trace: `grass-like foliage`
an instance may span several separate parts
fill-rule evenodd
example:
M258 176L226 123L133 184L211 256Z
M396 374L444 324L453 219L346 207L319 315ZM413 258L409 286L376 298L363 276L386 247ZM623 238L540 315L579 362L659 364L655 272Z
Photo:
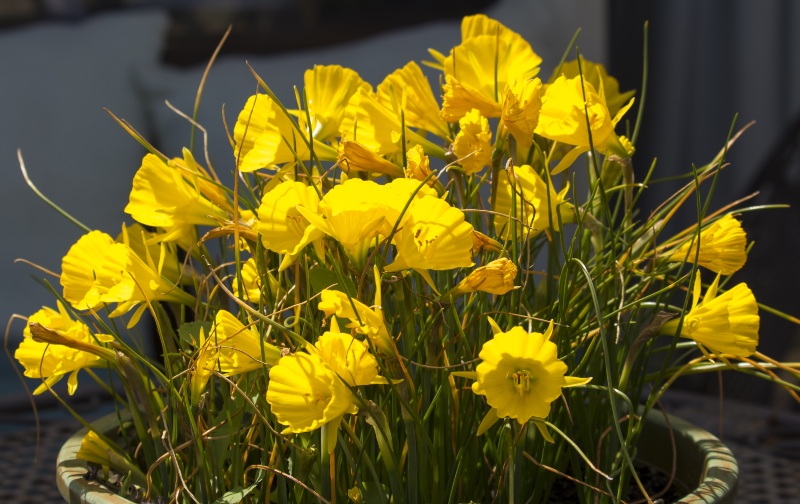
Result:
M42 394L65 376L72 394L82 373L102 382L119 405L121 431L88 435L79 456L123 480L131 498L185 502L356 502L375 503L546 502L557 478L575 485L581 502L623 502L631 485L643 488L634 466L642 423L668 387L683 374L738 370L773 382L798 397L785 373L798 376L797 365L777 362L758 352L759 306L751 289L731 277L747 263L747 237L736 215L749 209L740 201L719 209L708 205L734 134L711 163L687 171L685 186L647 216L636 209L657 169L654 162L634 176L633 162L639 119L631 119L635 92L624 92L600 64L566 56L551 77L539 76L540 58L526 40L496 21L477 14L463 19L461 41L447 52L432 51L429 66L442 72L435 92L419 65L411 61L374 87L353 70L334 65L309 68L292 104L283 104L254 70L260 89L228 123L232 152L224 166L213 166L197 144L173 154L160 153L122 119L116 121L147 149L125 209L134 221L117 236L89 229L64 255L52 306L28 316L23 341L14 355ZM160 345L158 356L146 355L138 342L146 312L154 320ZM697 224L670 237L661 232L680 209L696 211ZM233 187L225 187L215 173L233 172ZM111 369L112 383L103 382L93 369ZM193 140L200 126L186 116Z

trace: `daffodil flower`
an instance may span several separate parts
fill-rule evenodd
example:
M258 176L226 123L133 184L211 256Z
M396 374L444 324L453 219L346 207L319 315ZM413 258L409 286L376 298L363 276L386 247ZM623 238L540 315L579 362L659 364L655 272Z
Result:
M580 57L580 63L577 59L566 62L560 67L560 74L568 78L573 78L583 76L584 81L588 82L597 90L603 90L603 96L609 112L612 117L616 116L620 109L628 103L634 95L636 91L632 90L622 93L619 90L619 82L612 76L608 75L606 68L601 64Z
M314 346L307 346L305 351L300 351L283 357L270 371L270 380L266 397L272 412L280 423L287 426L282 433L297 433L306 432L328 425L327 430L322 431L327 435L328 452L334 451L337 430L344 414L355 414L358 410L352 388L364 385L388 383L386 379L378 375L378 364L365 342L357 340L348 334L340 332L336 319L332 318L330 330L322 334Z
M115 240L109 235L98 230L94 230L84 235L74 244L70 248L67 254L62 258L61 267L60 283L63 289L63 296L71 305L80 310L95 309L102 305L101 297L105 292L108 286L101 285L95 272L96 268L92 266L100 263L108 250L115 245Z
M672 252L667 254L667 260L673 262L695 262L695 257L698 264L723 275L731 275L743 267L746 261L746 234L740 222L730 214L726 214L701 231L699 239L699 253L695 236Z
M383 354L387 356L393 356L395 352L388 329L385 324L381 301L380 278L377 268L373 267L376 285L376 292L373 307L368 306L356 299L348 297L344 292L328 289L322 290L319 309L325 313L326 317L334 316L347 319L351 322L346 327L354 330L358 333L367 336L376 348Z
M197 164L188 150L184 148L184 159L177 159L165 162L153 154L145 155L141 166L134 177L133 184L128 203L124 210L138 222L145 225L162 228L168 232L160 238L165 241L179 241L183 247L192 246L195 225L217 226L219 222L227 220L232 210L222 190L210 181L207 174Z
M377 99L389 109L402 110L404 121L407 127L418 128L433 133L442 138L449 138L447 123L439 115L439 107L430 84L419 66L413 61L387 76L377 88Z
M334 436L344 414L353 414L357 412L354 395L343 380L339 378L334 370L324 362L319 354L300 351L283 357L269 372L270 379L266 395L266 399L278 422L286 427L282 432L286 434L308 432L319 428L326 424L332 424L328 429ZM336 442L327 444L332 451Z
M138 485L143 486L147 486L147 478L140 468L134 463L124 454L119 452L113 447L105 441L93 430L89 430L81 441L80 447L75 456L76 459L86 461L103 467L107 474L110 474L110 468L120 474L129 474L133 481Z
M242 299L246 300L252 303L257 304L262 300L262 287L266 286L274 298L279 299L286 294L285 290L280 285L278 278L269 271L265 271L263 274L259 273L255 258L251 257L242 264L240 271L242 282ZM235 295L239 296L239 277L234 277L231 290Z
M366 254L377 236L389 236L395 219L399 213L389 200L389 195L383 187L373 182L356 179L350 179L336 186L327 193L320 202L316 210L302 206L296 206L297 210L316 229L338 241L356 265L363 264L366 258ZM303 237L296 250L301 248L311 241L311 237Z
M451 206L445 201L434 196L427 196L417 199L410 205L402 225L393 239L398 251L394 261L384 270L390 272L400 271L404 269L414 269L421 273L433 288L433 284L426 270L443 270L472 266L473 226L465 221L464 213L460 209Z
M304 74L304 87L305 99L312 124L313 139L323 141L333 140L337 135L349 100L360 88L372 92L372 86L365 81L352 69L335 65L315 65L312 69L306 70ZM304 111L300 110L296 112L299 121L303 125L306 119Z
M388 160L361 143L345 138L339 143L338 156L338 162L343 171L347 172L356 171L384 174L393 177L397 177L402 176L402 168L396 164Z
M538 72L541 59L532 49L529 43L517 33L485 15L466 16L461 23L462 43L452 49L447 57L440 59L445 76L444 95L441 115L447 122L456 122L473 108L479 110L484 117L500 117L502 113L502 94L508 83L515 79L527 79L535 77Z
M494 334L492 339L483 344L479 356L482 361L476 368L475 372L458 372L453 375L476 379L472 386L473 392L486 397L491 409L479 427L478 436L484 432L499 419L507 417L517 420L521 424L531 420L535 422L545 419L549 414L552 402L560 396L563 388L585 385L591 378L564 376L569 368L557 357L557 346L550 340L553 330L552 321L545 333L529 332L518 326L506 332L502 331L493 319L488 319Z
M273 366L281 359L281 349L265 341L255 330L245 325L231 313L225 310L219 310L215 316L214 323L208 336L201 329L199 341L199 350L195 363L195 369L192 375L190 388L193 402L196 404L211 375L216 371L225 376L232 376L269 366Z
M254 226L265 248L285 255L280 268L284 269L292 263L302 247L318 240L325 234L320 230L310 225L309 221L302 215L298 207L302 207L311 213L316 213L319 205L319 197L315 188L296 181L284 181L264 194L257 211L258 219Z
M478 291L499 295L503 295L516 288L514 284L518 271L516 266L511 260L504 258L500 258L477 268L468 274L449 294L453 296Z
M614 131L616 125L633 104L633 98L613 116L608 110L602 88L598 91L589 81L578 76L571 78L561 75L547 86L542 97L542 104L535 133L543 137L574 147L551 172L557 174L569 167L579 155L587 151L592 147L601 152L610 152L623 157L629 157L629 149L622 144Z
M402 153L404 147L402 143L404 127L406 142L422 145L428 155L444 158L445 154L443 149L412 130L404 122L400 109L389 108L374 94L362 88L352 95L348 103L340 129L340 139L357 142L376 155L385 156Z
M369 347L366 342L355 339L348 333L342 333L339 329L335 316L331 320L330 330L322 334L314 345L316 352L325 363L346 383L352 387L374 384L383 384L387 383L386 379L378 375L378 364L376 359L369 351Z
M514 79L505 87L501 118L503 126L512 134L520 146L529 148L532 144L534 132L539 120L539 115L542 105L541 91L543 82L538 78L532 79Z
M752 292L745 283L740 283L717 297L719 274L709 287L701 303L700 298L701 286L699 270L694 283L692 306L688 313L684 315L682 327L679 336L692 339L702 346L716 353L733 355L741 357L748 357L754 354L758 344L760 319L758 313L758 305ZM661 333L675 336L681 319L672 319L662 326Z
M478 109L472 109L459 120L460 129L453 143L453 151L465 173L469 175L476 173L492 163L492 146L491 141L492 133L487 119L482 115Z
M315 155L321 160L332 161L336 159L336 151L328 145L315 139L288 115L268 94L259 94L249 97L238 117L234 130L235 153L239 169L243 172L252 172L263 168L274 169L276 165L298 161L309 161L311 152L308 143L313 142Z
M25 377L42 379L43 383L34 391L34 395L40 394L68 375L68 392L71 396L78 387L78 370L94 367L104 367L115 360L114 352L100 344L114 339L111 335L93 333L88 326L79 320L72 319L64 305L59 302L56 310L44 307L29 317L28 322L23 332L23 339L14 355L23 367ZM31 328L32 324L43 329L34 334Z
M573 206L566 201L568 186L556 193L551 180L548 184L530 165L521 165L500 174L497 193L495 225L504 239L515 237L532 237L547 229L560 230L559 215L562 223L573 222L575 217ZM516 223L516 234L512 233L512 218Z
M405 178L413 179L421 181L426 179L431 172L429 156L425 155L422 147L418 145L413 145L406 153L407 164L404 170ZM428 179L427 185L433 186L438 181L435 175Z
M141 304L128 323L128 327L134 326L147 306L146 301L165 301L193 305L195 298L166 278L161 273L168 250L167 243L160 243L160 257L154 258L148 253L146 257L140 257L127 243L117 243L107 234L97 231L91 231L80 238L70 249L62 261L61 283L64 288L64 298L78 309L95 309L104 304L118 304L109 316L114 317L122 315Z

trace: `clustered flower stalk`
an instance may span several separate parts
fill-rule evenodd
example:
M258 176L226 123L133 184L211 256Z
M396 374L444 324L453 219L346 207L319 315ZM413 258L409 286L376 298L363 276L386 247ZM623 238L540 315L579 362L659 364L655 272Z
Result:
M127 472L143 499L222 503L235 494L260 502L532 502L546 502L558 477L575 483L581 502L619 502L630 484L642 487L632 462L643 421L665 388L684 373L760 361L746 371L777 383L774 366L798 375L796 366L777 363L758 353L759 308L752 290L730 277L746 264L747 237L734 209L697 215L697 225L672 237L660 236L665 223L692 201L705 209L709 184L724 164L720 157L704 167L649 217L632 207L647 188L634 182L634 142L619 132L635 99L599 64L583 59L548 63L557 69L550 77L540 75L541 58L520 35L482 14L463 18L460 42L445 53L431 50L436 89L418 64L410 61L374 87L352 69L322 64L306 71L294 105L284 104L258 75L259 92L248 98L232 123L232 156L215 167L201 165L202 156L187 147L174 159L150 147L135 177L126 211L135 222L115 237L95 229L67 249L61 265L59 301L30 315L16 357L27 377L41 381L35 392L61 393L56 383L66 375L70 395L77 389L79 372L104 367L122 378L123 390L108 389L130 415L119 432L88 436L79 456L109 472ZM162 349L147 356L136 336L149 331L142 319L151 316ZM569 186L573 179L589 180L586 195ZM237 181L232 190L215 174L228 171Z

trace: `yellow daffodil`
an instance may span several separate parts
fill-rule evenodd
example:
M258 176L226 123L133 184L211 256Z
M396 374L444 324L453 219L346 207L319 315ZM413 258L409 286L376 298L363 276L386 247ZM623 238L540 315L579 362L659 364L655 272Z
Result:
M373 245L376 237L389 235L395 220L399 212L392 203L390 195L384 187L373 182L356 179L349 179L330 190L319 203L317 211L307 207L297 206L298 212L310 222L315 228L339 242L356 265L362 264L366 257L367 250ZM310 238L304 237L298 246L300 248L310 242Z
M513 237L512 230L515 226L517 237L528 237L533 236L546 229L560 230L559 217L555 212L559 212L562 224L574 221L574 211L572 205L565 201L568 186L557 194L551 182L547 184L530 165L521 165L500 174L497 193L495 225L504 239Z
M207 338L202 330L200 334L199 351L195 363L195 369L191 381L192 400L196 404L211 375L216 371L226 376L232 376L268 366L274 366L281 357L281 349L264 341L262 337L253 329L243 324L231 313L225 310L221 310L216 313L214 323Z
M441 115L447 122L456 122L473 108L478 109L484 117L498 117L502 115L501 96L508 83L515 79L528 79L534 77L538 72L541 59L521 36L498 22L483 15L466 16L462 22L462 43L451 50L449 55L441 61L445 76L444 99Z
M376 303L371 307L354 298L350 298L346 293L328 289L324 289L321 294L319 309L325 313L326 317L333 315L340 318L348 319L350 322L346 327L354 330L358 333L367 336L376 348L384 355L395 355L389 333L384 321L384 317L380 301L380 293L376 293Z
M601 149L613 132L612 118L604 101L590 82L579 77L568 78L562 75L546 87L544 94L536 133L544 137L570 145L589 148L590 143L586 116L588 112L592 143L596 148Z
M423 180L431 173L429 157L424 154L423 148L419 145L414 145L407 151L406 155L407 165L404 169L405 177L410 179ZM437 180L435 175L428 180L427 184L433 186Z
M393 180L390 184L384 185L358 179L348 179L330 190L320 202L315 212L308 208L298 205L296 210L311 223L315 233L306 230L306 234L294 250L299 250L311 241L317 231L333 238L340 243L356 265L361 265L365 259L368 249L375 244L375 238L389 236L398 219L412 194L416 192L417 199L437 192L428 186L420 187L418 181L403 178Z
M542 84L539 78L532 79L513 79L505 88L501 115L502 123L505 127L514 137L519 145L523 147L531 147L533 139L533 134L539 120L539 113L542 105L541 92Z
M270 295L274 298L279 299L285 295L285 290L281 287L277 278L273 275L271 271L266 271L262 274L259 273L255 258L251 257L242 264L240 272L242 280L242 299L246 300L252 303L256 304L260 303L262 296L262 285L264 285L269 289ZM232 292L239 297L239 277L234 277L232 284Z
M102 466L107 476L111 474L112 469L119 474L125 474L130 476L135 484L142 486L147 486L147 478L140 468L134 463L124 454L119 452L99 436L96 431L90 429L85 435L81 441L80 447L75 456L76 459L85 461Z
M258 270L255 258L251 257L241 265L240 274L242 279L241 292L240 294L239 277L234 277L231 291L239 297L252 303L259 303L261 299L261 279Z
M109 362L114 362L114 352L98 343L114 340L112 336L103 334L94 334L87 325L80 321L72 319L64 306L59 301L57 310L44 307L29 317L28 322L23 332L23 340L15 352L14 356L24 368L24 376L31 378L40 378L45 382L34 391L34 395L40 394L57 383L62 378L69 373L68 392L71 396L78 387L77 375L79 370L94 367L106 367ZM36 333L32 333L31 325L45 329Z
M474 375L476 380L472 385L473 392L484 396L492 409L482 423L478 432L479 436L498 419L508 417L522 423L547 417L550 411L550 404L562 394L562 388L584 385L592 379L566 376L567 366L558 359L556 344L550 341L553 329L552 321L544 333L529 333L518 326L504 333L490 317L490 323L495 337L483 344L479 356L482 362L477 366Z
M353 414L357 412L354 396L345 384L317 353L310 354L303 352L298 352L283 357L269 372L270 379L266 395L266 399L279 423L287 426L282 432L286 434L312 431L330 423L329 432L333 431L334 435L344 414ZM328 446L331 451L335 443L329 443Z
M499 253L503 251L503 246L499 242L476 230L473 230L473 244L472 253L473 257L485 251Z
M356 142L378 156L386 156L401 153L404 148L402 144L403 134L403 122L399 111L385 106L376 95L362 88L357 91L350 99L345 112L345 116L340 127L340 135L342 139ZM412 131L406 123L405 128L405 141L412 144L421 144L428 155L444 158L445 154L443 149L427 140L422 136Z
M166 301L194 305L194 298L162 275L161 270L168 252L167 244L161 243L159 257L153 257L149 254L145 257L140 257L127 243L115 243L111 237L98 231L93 231L81 237L62 260L61 284L64 288L64 298L78 309L94 309L103 304L117 303L117 308L109 315L113 317L124 314L145 301ZM147 305L143 303L129 322L129 327L135 325Z
M703 300L699 302L701 287L699 271L694 284L692 308L684 316L680 336L692 339L702 346L715 353L736 355L742 357L748 357L755 353L759 338L758 334L760 322L757 302L751 290L743 283L738 284L717 297L719 274L709 288ZM662 327L662 334L675 335L679 324L679 319L672 319Z
M350 334L341 332L334 316L331 320L331 329L323 334L314 345L318 355L335 373L351 387L367 385L386 382L386 380L378 375L378 364L374 356L369 353L369 348L366 342L354 339Z
M629 102L636 92L631 90L624 93L620 93L617 79L609 75L602 64L593 62L580 57L580 67L578 60L572 60L563 64L560 69L560 74L568 78L572 78L583 75L584 80L591 83L595 90L603 90L604 99L611 116L614 117L625 104Z
M335 138L338 134L348 101L357 90L362 88L369 92L373 91L371 85L363 80L354 70L336 65L316 65L304 73L304 90L309 114L311 118L313 136L315 140L326 141ZM302 123L306 120L303 111L298 111L298 118Z
M324 233L311 225L307 219L298 211L297 207L302 207L311 213L316 214L319 206L319 197L315 189L300 182L292 181L284 181L263 195L261 203L258 209L258 220L255 225L255 229L259 233L262 243L266 249L286 255L282 269L291 264L302 246L315 241L322 237Z
M360 143L348 139L344 139L339 143L338 158L339 165L346 174L352 171L358 171L383 174L393 177L398 177L403 175L402 168L366 147Z
M300 127L285 111L266 94L258 94L250 97L238 117L234 130L235 154L239 169L244 172L252 172L262 168L274 169L275 165L299 161L307 161L310 157L309 142L314 142L314 152L321 160L332 161L336 159L335 149L310 137L309 132Z
M96 282L105 288L100 300L106 303L117 303L116 307L109 316L113 317L123 315L137 306L141 305L129 322L129 327L134 326L147 306L145 302L163 301L194 305L195 299L189 294L163 277L158 269L158 262L153 258L141 258L129 247L122 243L117 243L109 248L95 272L97 276Z
M158 233L147 231L140 223L135 223L131 226L123 225L122 232L115 241L127 244L134 252L138 256L144 258L157 258L161 263L159 266L162 277L172 283L178 283L182 278L182 264L179 262L177 252L173 244L166 244L162 246L160 242L163 241Z
M428 185L421 186L420 180L413 178L398 178L383 186L388 194L386 203L394 208L397 214L392 216L393 221L397 219L400 213L409 201L413 194L416 199L420 199L429 196L438 197L437 191Z
M114 238L105 233L95 230L84 235L73 245L62 259L60 281L63 288L63 296L71 305L80 310L91 309L96 309L103 303L101 298L108 286L103 286L97 281L96 268L101 263L109 248L115 244Z
M633 98L612 117L606 104L602 89L598 91L590 81L580 76L571 78L561 75L545 88L537 127L534 132L543 137L569 145L575 146L553 170L552 174L557 174L570 166L578 156L592 147L601 152L610 152L622 157L628 157L630 149L625 147L614 132L614 128L633 103Z
M207 340L205 330L201 328L199 334L199 350L194 359L194 364L189 381L190 398L193 405L198 405L207 384L216 370L218 351L214 345L210 344L206 344Z
M466 174L476 173L491 164L492 155L491 132L488 121L477 109L472 109L463 116L459 121L460 130L456 136L453 146L454 153Z
M743 267L746 261L746 235L739 221L730 214L726 214L701 231L699 241L699 253L695 236L672 252L668 254L667 260L674 262L694 262L696 258L698 264L723 275L731 275Z
M281 349L264 341L257 331L250 326L246 326L231 313L225 310L218 310L209 337L205 343L215 346L218 350L218 368L221 373L229 375L239 374L265 366L274 366L281 357Z
M442 138L449 138L449 131L446 123L439 114L439 107L429 82L418 65L413 61L387 76L377 88L377 98L386 108L403 111L403 116L406 126L420 129L431 132Z
M356 141L378 155L384 155L396 153L400 150L400 138L402 127L395 112L381 103L374 94L366 90L361 89L352 96L346 109L344 118L340 127L340 136L344 139Z
M428 270L442 270L472 266L473 226L465 221L463 211L434 196L427 196L415 200L409 207L401 229L397 231L394 240L398 252L395 260L386 268L387 272L399 271L405 269Z
M516 288L514 284L517 274L517 268L511 260L504 258L500 258L485 265L477 268L467 275L450 293L452 296L478 291L486 292L493 294L502 295Z
M166 236L162 236L162 240L177 240L193 232L193 226L198 225L217 226L220 222L228 219L228 209L219 206L219 202L224 202L224 197L215 186L206 180L201 172L196 171L196 165L188 150L184 150L185 159L165 162L153 154L146 154L135 176L129 202L124 210L137 221L145 225L163 228L169 231ZM211 200L207 195L211 195L217 202Z

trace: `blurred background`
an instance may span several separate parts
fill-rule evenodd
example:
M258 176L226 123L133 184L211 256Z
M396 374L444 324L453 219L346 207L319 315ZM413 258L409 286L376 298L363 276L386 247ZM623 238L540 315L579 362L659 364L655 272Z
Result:
M353 68L374 85L408 61L428 59L428 47L445 52L460 40L460 17L482 11L523 35L543 58L541 76L547 79L579 27L578 48L585 58L604 63L620 83L620 90L637 89L637 104L628 116L632 122L642 100L644 25L649 19L648 79L642 129L633 166L640 180L656 158L658 178L685 177L655 185L642 209L642 217L687 180L693 166L706 165L723 146L730 130L755 122L729 152L727 173L720 181L712 209L760 190L748 204L789 203L792 208L742 215L749 240L756 241L747 266L734 280L747 282L761 302L790 313L799 314L800 246L800 39L800 3L789 0L485 0L407 0L400 2L349 0L1 0L0 5L0 301L0 319L29 315L52 300L47 288L32 279L46 278L60 291L57 280L16 259L21 258L58 273L62 256L83 232L47 206L26 185L19 167L18 148L33 182L56 203L86 225L116 235L120 230L131 182L145 151L114 122L104 108L129 122L166 155L176 156L189 141L189 124L165 104L190 114L206 62L229 25L233 30L206 82L198 120L208 131L208 154L219 174L230 173L233 158L223 125L223 116L230 125L257 85L245 63L249 63L285 102L294 102L292 86L301 83L303 72L315 64L339 64ZM724 396L760 404L775 414L796 406L777 387L730 373L723 379ZM799 326L762 313L761 350L778 358L800 360ZM11 424L28 410L27 396L9 361L0 364L0 412ZM677 382L679 387L719 395L720 379L715 375ZM12 319L7 330L7 347L12 354L21 338L24 322ZM85 378L75 402L95 400L98 393ZM690 225L695 217L689 211L673 224L677 230Z

